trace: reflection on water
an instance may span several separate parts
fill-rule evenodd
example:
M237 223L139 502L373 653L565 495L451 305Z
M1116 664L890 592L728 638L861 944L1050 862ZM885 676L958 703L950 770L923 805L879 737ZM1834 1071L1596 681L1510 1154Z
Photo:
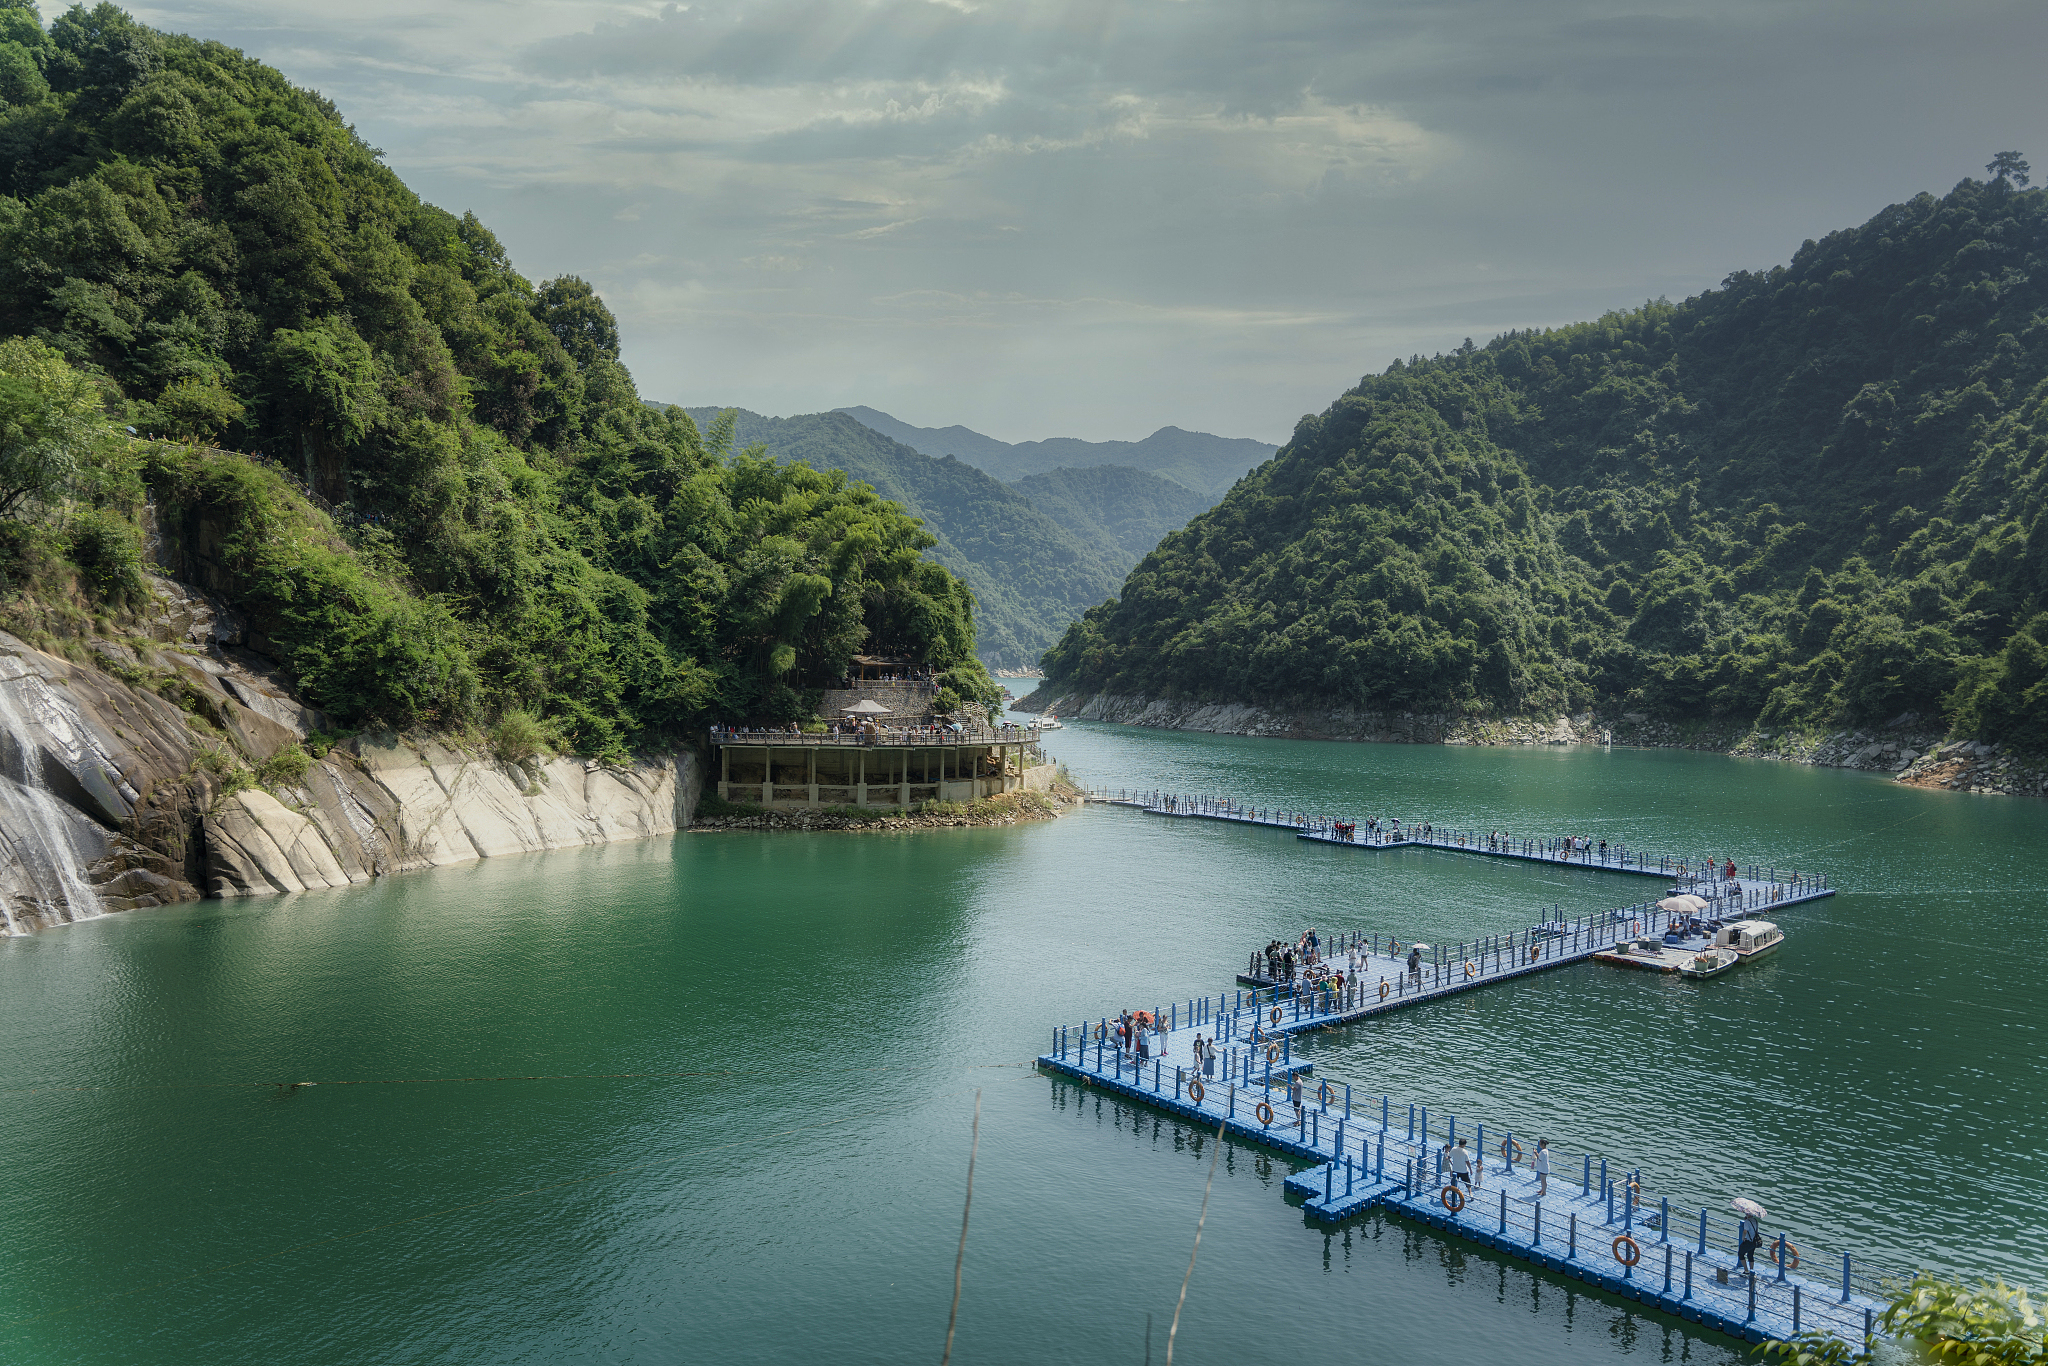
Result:
M895 1361L937 1349L944 1332L973 1094L985 1099L957 1354L966 1361L1134 1361L1163 1347L1214 1138L1030 1070L1054 1022L1223 989L1249 947L1311 925L1450 940L1633 899L1653 883L1411 851L1385 854L1303 845L1282 834L1093 809L1045 825L896 835L707 834L477 864L332 892L119 915L0 945L0 1016L7 1030L0 1266L11 1290L0 1349L5 1360L140 1361ZM1581 832L1646 848L1825 869L1846 893L1783 915L1791 942L1773 959L1704 985L1586 964L1307 1040L1319 1069L1359 1090L1494 1124L1641 1165L1677 1205L1755 1195L1797 1234L1901 1267L1925 1264L2041 1280L2048 1266L2041 1218L2043 948L2031 920L2048 880L2042 804L1911 791L1869 777L1687 754L1329 745L1181 735L1078 724L1051 747L1088 780L1542 835ZM1281 1194L1284 1162L1226 1143L1176 1355L1190 1361L1322 1359L1335 1349L1408 1361L1742 1360L1736 1347L1390 1218L1315 1228Z

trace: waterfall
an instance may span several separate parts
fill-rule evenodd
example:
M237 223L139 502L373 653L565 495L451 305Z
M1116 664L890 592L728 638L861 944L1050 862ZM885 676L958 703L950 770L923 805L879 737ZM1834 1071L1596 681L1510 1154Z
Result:
M22 680L0 678L0 919L8 936L28 933L13 913L20 900L34 904L43 923L73 921L102 914L98 897L82 875L83 858L72 835L72 823L82 819L48 790L35 729L21 711L15 691Z

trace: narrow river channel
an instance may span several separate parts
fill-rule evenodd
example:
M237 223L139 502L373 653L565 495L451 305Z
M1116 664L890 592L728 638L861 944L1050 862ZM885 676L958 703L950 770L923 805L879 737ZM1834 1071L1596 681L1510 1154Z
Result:
M702 834L409 875L352 890L125 914L0 944L1 1361L31 1363L936 1362L946 1326L974 1096L982 1092L980 1144L954 1361L1138 1363L1162 1359L1214 1139L1031 1069L1054 1024L1226 989L1251 947L1313 926L1452 940L1638 899L1654 883L1413 851L1378 854L1309 846L1284 835L1098 807L1036 826L899 835ZM1085 781L1539 835L1581 833L1642 848L1824 871L1843 894L1781 915L1790 942L1772 959L1699 985L1585 964L1424 1007L1309 1042L1318 1071L1368 1095L1550 1139L1572 1173L1586 1151L1644 1167L1648 1185L1689 1207L1749 1194L1796 1236L1904 1271L1920 1266L2048 1283L2048 804L1904 789L1874 776L1673 752L1415 747L1260 741L1079 724L1049 745ZM1383 1215L1320 1230L1283 1198L1284 1161L1226 1144L1174 1357L1184 1363L1743 1361L1739 1345Z

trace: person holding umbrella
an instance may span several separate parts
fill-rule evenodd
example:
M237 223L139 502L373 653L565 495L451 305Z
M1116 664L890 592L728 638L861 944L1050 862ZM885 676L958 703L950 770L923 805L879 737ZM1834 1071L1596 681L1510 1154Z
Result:
M1759 1203L1745 1198L1735 1198L1731 1207L1742 1216L1738 1229L1737 1269L1747 1271L1753 1277L1755 1273L1754 1257L1761 1240L1760 1222L1768 1213Z

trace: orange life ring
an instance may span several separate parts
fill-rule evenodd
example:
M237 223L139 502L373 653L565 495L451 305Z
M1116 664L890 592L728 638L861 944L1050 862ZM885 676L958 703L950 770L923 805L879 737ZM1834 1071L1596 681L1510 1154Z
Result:
M1611 1245L1611 1250L1615 1259L1625 1267L1631 1268L1639 1263L1641 1255L1640 1245L1626 1234L1616 1235Z
M1469 979L1476 977L1477 973L1477 969L1472 961L1467 960L1464 965L1464 970L1465 976Z
M1271 1008L1269 1016L1270 1023L1278 1025L1283 1019L1283 1009L1276 1005Z
M1383 978L1379 983L1379 999L1384 1001L1389 994L1390 989L1388 984Z
M1329 1083L1326 1079L1319 1085L1319 1102L1326 1106L1332 1102L1333 1092Z
M1199 1079L1190 1081L1188 1091L1190 1098L1198 1105L1202 1102L1205 1096L1205 1088Z
M1507 1161L1512 1165L1520 1162L1523 1157L1523 1150L1519 1142L1510 1138L1502 1140L1501 1149L1503 1159Z
M1255 1108L1255 1115L1263 1125L1270 1126L1274 1118L1274 1113L1270 1104L1264 1101L1260 1101Z
M1455 1215L1464 1207L1465 1199L1454 1184L1445 1187L1440 1197L1440 1201L1447 1210Z
M1529 945L1528 961L1532 963L1538 960L1541 951L1540 945L1534 944Z
M1785 1257L1784 1268L1789 1271L1798 1270L1800 1262L1797 1246L1787 1241L1784 1245L1784 1253Z
M1268 1046L1266 1056L1268 1063L1280 1061L1282 1052L1281 1045L1276 1043Z

